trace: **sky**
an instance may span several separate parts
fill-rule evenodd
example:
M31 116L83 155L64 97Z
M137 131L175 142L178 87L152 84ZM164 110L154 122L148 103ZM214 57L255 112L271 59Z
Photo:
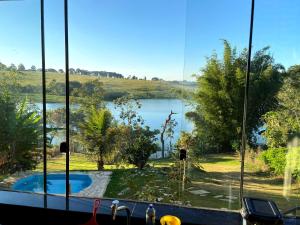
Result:
M70 67L92 70L102 70L121 73L126 76L133 75L140 77L158 77L168 80L192 80L191 75L199 72L205 64L206 58L215 52L221 56L222 50L222 39L226 39L240 50L248 46L251 0L69 0L69 41ZM300 31L299 27L300 17L300 5L298 0L257 0L255 7L253 42L254 51L269 45L276 62L280 63L287 67L296 64L300 64ZM12 63L16 64L23 63L27 69L32 65L41 68L40 15L40 0L6 1L0 1L0 62L8 65ZM63 0L45 0L46 68L65 69L64 56L64 35Z

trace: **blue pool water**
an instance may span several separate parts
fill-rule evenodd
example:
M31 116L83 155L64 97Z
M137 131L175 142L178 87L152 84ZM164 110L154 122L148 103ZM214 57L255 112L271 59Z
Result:
M39 174L35 174L37 175L32 175L21 179L16 182L12 187L13 190L29 192L43 192L43 175ZM47 192L51 194L63 194L66 192L65 185L65 178L66 178L65 174L48 174L47 177ZM77 193L89 186L92 182L91 178L87 175L83 174L70 174L71 193Z

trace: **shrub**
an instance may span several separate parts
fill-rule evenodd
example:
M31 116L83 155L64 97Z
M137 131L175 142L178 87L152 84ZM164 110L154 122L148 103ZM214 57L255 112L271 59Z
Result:
M150 156L158 150L158 146L155 141L157 140L156 135L160 132L157 130L152 130L148 127L139 127L133 128L129 126L120 126L119 130L120 130L119 134L121 142L123 142L123 153L122 151L123 156L129 163L134 165L138 167L139 169L143 169L147 162Z
M256 173L265 172L269 170L269 168L266 164L264 160L262 160L262 156L261 155L266 151L264 151L261 149L247 149L245 153L245 165L247 169L247 171Z
M287 152L288 152L287 148L269 148L269 149L265 151L261 154L261 158L264 162L269 168L271 172L272 172L276 175L283 175L285 170L286 164L286 160Z

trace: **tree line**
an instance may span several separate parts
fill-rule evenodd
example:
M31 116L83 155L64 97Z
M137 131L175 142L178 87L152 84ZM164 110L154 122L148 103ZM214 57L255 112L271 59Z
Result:
M147 77L145 76L142 78L138 78L138 76L134 75L130 75L126 76L122 74L114 72L102 71L91 71L84 69L76 68L78 69L70 68L69 70L69 74L73 75L77 74L78 75L84 75L95 76L105 78L129 79L136 80L147 80ZM0 62L0 71L31 71L33 72L38 71L42 71L41 67L37 69L35 65L33 65L28 69L25 68L24 64L21 63L17 66L13 63L8 66ZM64 69L59 69L57 70L53 68L48 68L47 67L46 72L60 73L64 73ZM152 81L159 81L163 79L156 77L151 78Z

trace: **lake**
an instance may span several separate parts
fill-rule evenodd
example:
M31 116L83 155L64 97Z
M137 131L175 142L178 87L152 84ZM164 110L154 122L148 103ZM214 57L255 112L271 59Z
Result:
M178 124L174 130L174 137L173 144L177 140L180 135L180 131L192 131L193 127L193 123L185 118L185 113L192 109L192 105L188 105L184 101L177 99L141 99L140 102L142 105L141 109L138 110L139 115L141 115L145 122L145 125L149 126L152 129L157 129L161 130L161 126L163 125L169 114L171 110L176 113L176 114L171 117L176 120ZM107 108L111 111L113 115L116 120L120 121L119 115L121 111L115 110L113 102L106 102ZM54 110L60 108L64 108L66 104L62 103L47 103L47 110ZM74 104L70 106L71 110L78 107L78 105ZM37 107L42 110L42 104L37 102ZM54 142L59 142L59 138Z

